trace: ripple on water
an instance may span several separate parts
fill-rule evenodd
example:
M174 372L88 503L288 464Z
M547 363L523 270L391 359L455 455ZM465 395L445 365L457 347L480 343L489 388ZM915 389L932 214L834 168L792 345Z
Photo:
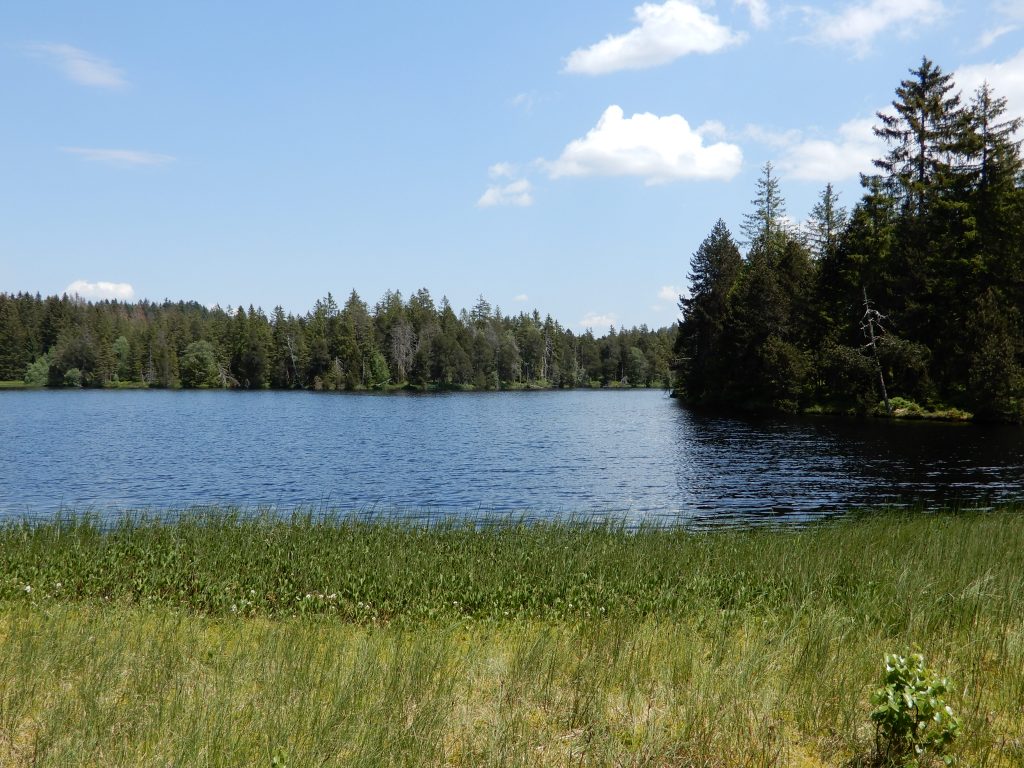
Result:
M374 511L382 509L409 517L448 515L537 519L594 515L629 521L727 525L812 519L856 506L914 502L934 506L956 502L983 504L1024 498L1024 430L1015 428L804 418L743 418L693 412L657 391L600 391L489 393L433 396L312 394L304 392L14 391L0 393L0 517L45 517L62 508L108 513L126 509L170 509L209 504Z

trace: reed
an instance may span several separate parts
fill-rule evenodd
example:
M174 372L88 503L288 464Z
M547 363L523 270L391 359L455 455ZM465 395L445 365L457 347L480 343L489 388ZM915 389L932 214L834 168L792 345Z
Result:
M984 513L864 515L802 528L701 533L574 524L474 527L465 525L415 526L302 516L286 520L205 514L168 523L134 518L109 528L81 518L42 525L9 525L0 530L0 765L269 765L452 765L844 766L870 754L869 693L878 683L883 653L918 648L950 679L964 734L955 749L965 765L1012 766L1024 762L1024 528L1017 510Z

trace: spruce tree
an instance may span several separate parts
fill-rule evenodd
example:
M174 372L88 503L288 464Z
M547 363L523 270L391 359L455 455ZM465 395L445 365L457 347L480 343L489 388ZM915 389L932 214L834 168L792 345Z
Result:
M884 172L893 191L919 216L923 216L932 197L948 174L948 159L957 147L957 127L963 115L959 93L952 93L955 86L951 75L946 73L924 56L919 67L910 71L911 78L903 80L896 90L896 98L892 103L893 113L877 112L881 124L873 132L885 141L889 149L886 157L874 161L875 165Z
M778 178L774 173L774 166L768 161L762 168L762 172L757 183L757 193L751 203L754 207L753 212L746 214L741 229L748 247L753 249L756 244L760 243L771 249L770 243L784 231L784 223L786 214L785 201L781 193Z
M807 241L814 256L819 262L835 258L840 239L848 224L848 212L839 203L839 195L834 189L831 183L828 183L812 209L807 224Z
M682 314L675 346L676 367L679 385L688 399L698 401L713 399L723 383L722 379L731 363L721 345L723 331L727 318L729 296L741 271L742 259L738 247L724 221L720 218L691 258L689 275L690 295L679 300Z

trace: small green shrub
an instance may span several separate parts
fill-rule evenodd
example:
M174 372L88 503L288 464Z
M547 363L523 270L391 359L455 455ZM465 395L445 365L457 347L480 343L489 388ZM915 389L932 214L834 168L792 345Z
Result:
M922 758L933 756L940 759L947 765L954 765L954 759L948 751L959 732L960 724L951 707L946 704L945 696L949 689L948 681L925 666L923 654L916 653L907 655L886 654L885 661L884 685L872 694L871 702L875 707L870 716L876 727L876 750L877 764L885 766L918 766Z
M27 367L24 377L25 384L29 387L45 387L48 381L50 364L48 355L43 354Z
M890 398L889 402L892 409L892 415L907 418L921 418L926 414L926 410L919 404L911 400L897 396ZM884 401L880 401L876 406L874 413L880 416L888 415Z
M65 372L63 379L64 387L82 387L83 377L81 370L77 368L71 368Z

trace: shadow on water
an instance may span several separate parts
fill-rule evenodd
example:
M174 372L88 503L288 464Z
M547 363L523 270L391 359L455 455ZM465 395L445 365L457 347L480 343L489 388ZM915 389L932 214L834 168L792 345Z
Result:
M863 506L986 507L999 502L1018 501L1024 496L1024 430L1011 426L915 421L896 421L819 416L723 415L678 406L675 411L677 442L682 452L675 468L679 495L692 495L694 506L721 521L730 516L741 522L754 518L810 518Z

